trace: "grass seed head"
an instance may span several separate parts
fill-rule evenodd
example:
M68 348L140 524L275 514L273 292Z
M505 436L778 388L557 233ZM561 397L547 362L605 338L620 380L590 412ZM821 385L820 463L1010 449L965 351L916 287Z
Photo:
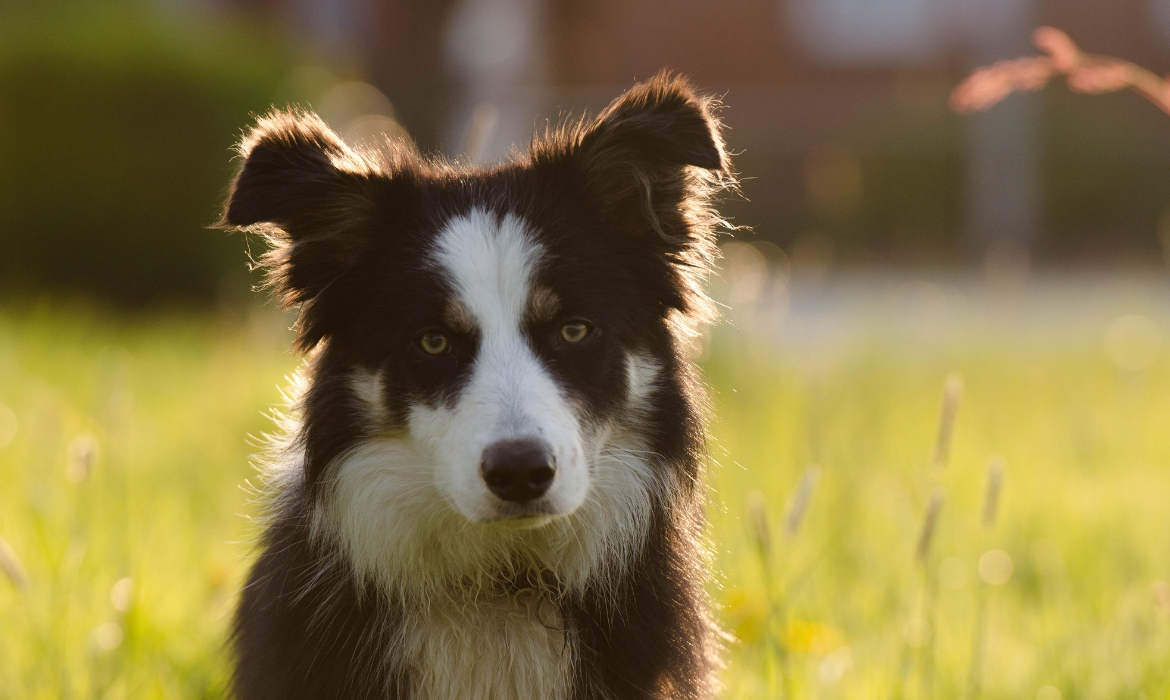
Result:
M772 541L766 501L764 494L758 490L752 490L747 496L748 515L750 528L753 539L761 556L766 560L771 557L772 547Z
M952 374L947 379L944 388L944 392L937 437L931 463L936 468L941 468L945 466L949 455L955 420L962 392L962 378L956 374Z
M3 538L0 538L0 566L11 582L19 589L25 589L27 586L27 576L24 567L15 552Z
M70 483L78 484L86 480L97 460L99 448L97 440L91 435L79 435L70 442L69 449L69 459L66 466L65 476Z
M929 556L931 546L944 500L944 494L941 487L936 487L932 492L927 507L917 545L917 558L922 562L926 562Z
M785 533L788 538L793 538L798 534L812 496L820 476L820 468L816 465L810 465L803 474L797 488L789 504L785 521Z
M1166 581L1156 581L1152 586L1152 595L1156 604L1163 613L1170 614L1170 584Z
M997 514L1003 475L1004 463L1003 459L999 457L994 457L989 461L982 517L983 526L988 529L993 525Z

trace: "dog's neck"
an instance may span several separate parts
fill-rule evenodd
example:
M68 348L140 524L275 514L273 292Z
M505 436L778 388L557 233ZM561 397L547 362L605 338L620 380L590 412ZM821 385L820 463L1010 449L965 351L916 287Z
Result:
M496 579L478 583L467 576L462 595L432 601L426 608L409 612L403 628L401 666L412 687L413 697L423 700L446 700L450 698L473 698L479 700L513 700L517 698L543 698L561 700L569 697L575 668L576 648L559 607L550 597L548 585L538 580Z

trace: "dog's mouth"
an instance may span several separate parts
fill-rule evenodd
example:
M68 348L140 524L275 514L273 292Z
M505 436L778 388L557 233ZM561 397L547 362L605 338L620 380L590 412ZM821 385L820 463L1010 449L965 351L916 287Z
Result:
M538 528L547 524L557 517L556 515L538 514L534 514L500 518L500 519L489 521L492 525L509 529L525 530Z
M504 503L498 505L493 513L481 521L486 524L515 529L529 529L539 527L566 514L556 511L547 501L521 504Z

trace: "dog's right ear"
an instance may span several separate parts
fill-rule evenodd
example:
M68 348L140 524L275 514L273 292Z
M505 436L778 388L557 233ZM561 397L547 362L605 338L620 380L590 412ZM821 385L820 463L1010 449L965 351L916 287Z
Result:
M339 277L361 254L377 211L373 189L381 173L378 165L349 148L322 120L312 113L295 111L272 111L259 120L237 147L244 164L233 181L218 228L243 230L263 234L271 249L260 259L270 282L283 302L290 306L313 302L330 283Z

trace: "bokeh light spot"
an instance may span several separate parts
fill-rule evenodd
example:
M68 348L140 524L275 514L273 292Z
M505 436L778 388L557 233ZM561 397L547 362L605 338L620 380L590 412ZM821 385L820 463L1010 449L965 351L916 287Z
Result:
M1161 345L1161 332L1157 324L1148 317L1136 314L1130 314L1118 318L1109 325L1104 338L1105 349L1110 358L1118 368L1125 370L1141 370L1150 366L1156 358Z
M1054 686L1046 685L1039 689L1036 695L1036 700L1061 700L1062 694L1060 690Z
M124 632L121 626L113 622L109 622L101 625L96 628L93 633L94 641L99 649L106 651L110 651L120 646L124 638Z
M730 301L733 305L754 301L763 289L767 276L767 262L763 254L754 246L748 243L731 242L723 246L723 275L730 288Z
M118 580L112 587L110 595L111 604L117 612L125 613L129 610L133 600L134 584L131 578L126 577Z
M826 685L835 685L852 666L853 660L849 647L843 647L825 656L818 666L818 675L821 682Z
M1002 585L1009 581L1013 572L1013 564L1011 556L1003 550L989 550L980 557L978 568L981 578L990 585Z

